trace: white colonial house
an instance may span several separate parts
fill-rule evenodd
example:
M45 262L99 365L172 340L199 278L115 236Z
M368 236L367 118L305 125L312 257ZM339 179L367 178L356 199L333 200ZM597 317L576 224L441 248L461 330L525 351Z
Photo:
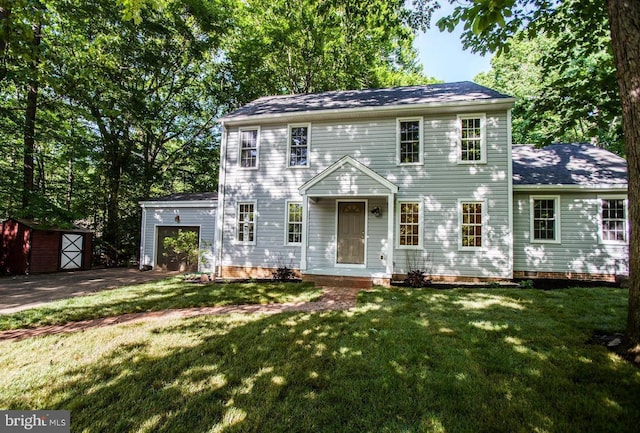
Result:
M611 279L627 269L626 161L606 151L588 145L558 145L539 150L511 144L511 114L514 98L470 82L382 89L268 97L260 98L221 118L222 134L219 187L214 219L201 222L200 227L215 227L213 261L200 269L225 277L270 277L273 269L283 265L296 269L303 278L329 285L349 278L350 283L385 284L417 268L428 272L435 281L484 281L542 277Z

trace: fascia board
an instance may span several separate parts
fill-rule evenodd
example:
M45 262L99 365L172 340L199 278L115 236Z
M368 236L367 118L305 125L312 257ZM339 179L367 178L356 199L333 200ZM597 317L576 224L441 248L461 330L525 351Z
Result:
M515 98L498 98L488 100L474 101L435 102L431 103L376 106L302 111L290 113L280 113L242 116L229 118L223 117L217 121L226 126L240 126L248 124L328 120L350 117L355 118L361 117L390 116L409 116L418 114L441 113L458 113L462 110L504 110L512 108L516 100Z

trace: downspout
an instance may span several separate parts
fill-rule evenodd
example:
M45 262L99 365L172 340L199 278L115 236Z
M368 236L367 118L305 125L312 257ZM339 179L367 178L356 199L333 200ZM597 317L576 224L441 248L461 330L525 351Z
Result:
M509 245L508 244L509 254L509 274L507 278L512 279L514 274L514 236L513 213L513 204L514 200L513 193L513 178L512 145L512 109L507 109L507 147L508 171L507 175L508 179L508 213L509 235L508 239Z
M394 236L395 214L395 194L391 193L387 195L388 207L387 212L388 218L387 241L387 249L386 272L389 276L389 278L393 278L394 258L394 254L395 240Z
M221 122L222 128L222 134L220 152L219 183L218 190L218 200L216 212L216 223L214 239L215 250L214 261L214 275L221 278L222 274L223 232L224 234L223 226L224 222L226 171L226 156L227 136L228 132L224 122Z
M145 248L146 228L146 208L144 203L139 203L142 209L141 233L139 264L139 270L142 270L146 264L146 261L144 255Z

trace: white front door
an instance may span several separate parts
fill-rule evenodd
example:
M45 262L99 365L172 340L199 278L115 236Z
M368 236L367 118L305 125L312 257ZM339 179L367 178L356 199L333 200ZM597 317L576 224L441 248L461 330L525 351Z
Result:
M363 265L365 262L365 227L366 221L365 206L365 202L338 202L337 234L337 264L348 264Z

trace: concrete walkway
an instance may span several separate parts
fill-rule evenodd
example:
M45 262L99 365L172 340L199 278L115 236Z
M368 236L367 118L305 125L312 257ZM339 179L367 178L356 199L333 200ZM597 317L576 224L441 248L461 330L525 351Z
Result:
M48 274L25 275L12 277L0 277L0 314L6 314L20 311L38 306L51 301L90 294L101 290L158 280L178 273L173 272L152 271L142 272L136 269L120 268L110 268Z
M319 300L311 302L273 304L259 305L254 304L248 305L236 305L220 307L207 307L174 309L151 312L132 313L109 317L69 323L60 325L43 326L38 328L9 330L0 332L0 340L17 340L31 337L80 331L95 328L119 324L136 322L161 318L185 318L206 315L217 315L238 313L251 314L275 314L287 312L312 312L346 310L355 306L358 293L360 289L354 288L335 288L329 287L324 289L323 294Z

